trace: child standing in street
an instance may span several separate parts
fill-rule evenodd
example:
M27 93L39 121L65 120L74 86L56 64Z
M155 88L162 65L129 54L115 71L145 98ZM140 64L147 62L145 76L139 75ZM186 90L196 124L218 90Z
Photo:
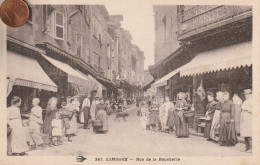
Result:
M146 131L146 126L148 122L148 119L145 112L142 112L141 115L140 119L141 123L142 130L145 131Z
M60 145L60 141L62 134L62 122L60 114L57 112L56 114L55 112L55 117L52 121L52 135L53 145L55 146Z

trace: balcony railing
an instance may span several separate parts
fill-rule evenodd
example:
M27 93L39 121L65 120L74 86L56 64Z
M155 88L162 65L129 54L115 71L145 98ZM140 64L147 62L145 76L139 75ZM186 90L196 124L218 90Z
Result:
M190 33L196 31L204 28L214 24L223 23L223 22L236 17L241 17L241 19L244 18L240 16L253 11L251 6L223 6L201 5L203 6L199 5L185 11L184 8L180 7L178 13L178 35L179 39L186 38L182 36L182 35Z

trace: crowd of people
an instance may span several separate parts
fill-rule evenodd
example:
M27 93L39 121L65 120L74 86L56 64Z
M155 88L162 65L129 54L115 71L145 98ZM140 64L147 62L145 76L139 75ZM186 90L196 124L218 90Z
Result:
M50 98L47 105L47 109L45 114L43 117L43 109L39 106L40 100L39 98L34 98L32 101L32 108L28 120L22 120L20 110L20 106L22 102L21 98L17 96L14 96L11 101L11 106L7 108L7 130L8 144L7 149L8 155L25 155L27 151L31 150L40 149L45 149L46 145L44 143L44 135L48 136L49 147L61 145L65 136L68 142L72 142L72 137L77 135L78 129L78 123L82 123L84 129L89 129L91 124L95 133L104 133L108 132L108 113L110 110L111 104L110 100L105 102L103 98L99 98L99 96L95 95L91 103L90 98L89 94L83 101L81 106L78 96L72 97L68 96L65 101L61 101L61 105L58 109L57 104L58 100L54 97Z
M168 133L175 133L178 138L189 137L189 128L188 121L189 117L186 114L190 112L194 112L194 108L192 104L188 93L179 92L177 96L177 100L175 104L174 103L170 101L169 97L165 97L165 102L163 98L162 98L158 101L155 99L153 99L150 104L149 101L143 101L141 104L140 117L143 130L147 130L148 129L152 131L158 131Z
M207 92L208 103L206 107L205 123L204 136L209 141L213 141L217 142L222 146L234 146L238 141L238 136L244 137L245 143L245 148L241 151L247 152L251 152L252 146L252 93L251 89L244 90L245 101L243 102L236 93L234 95L231 101L229 92L216 92L216 102L214 99L214 94L211 92Z
M206 106L204 136L208 141L213 141L218 143L222 146L234 146L238 141L238 136L244 137L245 143L245 148L241 151L247 152L251 152L252 146L252 93L251 89L246 89L248 90L244 90L245 101L243 102L235 93L231 101L230 92L216 92L216 100L212 92L207 92L206 94L208 102ZM165 97L165 102L162 98L157 101L154 97L151 102L151 103L147 100L142 102L139 115L140 117L142 128L145 132L147 130L164 132L169 133L175 133L178 138L189 137L189 123L188 125L189 118L193 116L194 108L193 103L192 105L188 93L181 92L177 94L177 100L175 104L169 100L169 97Z
M60 107L57 106L58 99L54 97L49 99L45 115L43 117L43 111L39 104L41 99L37 98L32 99L32 106L28 120L22 120L20 109L22 100L19 96L14 96L11 101L11 106L7 108L7 119L8 155L24 155L27 151L37 149L45 149L46 139L43 138L43 134L48 137L49 147L62 145L65 136L68 142L72 142L72 137L77 135L78 129L78 123L82 123L84 129L90 129L90 124L95 133L104 133L108 132L108 115L112 113L121 113L126 107L126 99L120 98L117 100L105 100L96 95L91 99L89 94L81 103L77 96L72 97L68 96L66 100L62 101ZM206 92L207 101L205 117L204 137L209 141L213 141L217 142L222 146L234 146L238 141L238 136L244 137L245 143L245 152L251 152L252 146L252 93L251 89L244 90L245 101L243 102L235 93L231 100L230 92L217 92L215 98L213 92ZM194 116L195 112L194 106L191 101L189 93L179 92L177 95L177 100L173 102L170 101L169 97L157 99L145 100L140 102L140 109L139 113L142 129L146 132L147 130L175 134L177 138L189 138L189 119Z

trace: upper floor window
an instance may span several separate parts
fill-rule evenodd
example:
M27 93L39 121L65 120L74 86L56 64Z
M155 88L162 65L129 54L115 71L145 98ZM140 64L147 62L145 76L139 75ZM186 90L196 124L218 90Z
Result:
M64 37L64 14L57 11L55 11L54 14L55 18L54 16L54 37L57 39L62 39L63 41Z

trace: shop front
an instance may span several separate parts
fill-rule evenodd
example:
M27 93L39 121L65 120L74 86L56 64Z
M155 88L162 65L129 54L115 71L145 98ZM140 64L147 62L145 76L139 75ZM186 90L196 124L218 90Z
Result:
M204 116L206 112L205 107L207 103L206 97L200 97L196 94L199 88L204 90L204 96L206 91L210 91L215 94L219 91L226 91L230 93L230 99L232 99L234 94L238 94L238 95L242 100L244 99L242 93L244 89L252 89L252 42L245 42L234 45L200 53L194 57L191 61L182 68L179 75L183 78L193 77L193 102L195 109L195 118L194 127L197 128L200 123L199 118Z
M55 95L58 89L57 85L52 81L44 71L36 59L28 57L18 53L8 50L7 53L7 106L10 106L10 101L13 96L18 96L22 98L21 113L25 113L29 112L32 106L31 102L33 98L38 97L41 101L39 106L46 107L47 103L49 97Z

